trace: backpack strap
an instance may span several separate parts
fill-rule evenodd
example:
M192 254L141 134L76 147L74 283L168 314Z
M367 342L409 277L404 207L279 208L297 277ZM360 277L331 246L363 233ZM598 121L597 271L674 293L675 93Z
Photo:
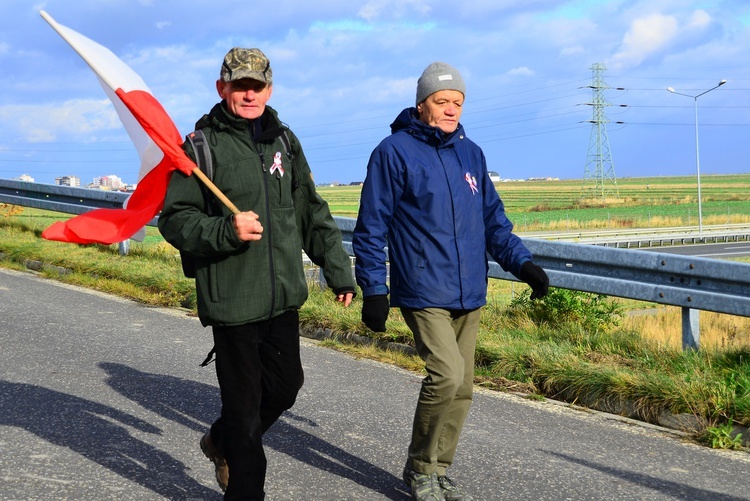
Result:
M290 140L288 135L289 131L288 129L284 129L282 133L279 137L282 143L283 148L290 162L292 170L292 191L296 191L299 186L299 181L297 178L297 173L294 164L294 154L292 149Z
M215 354L216 350L214 345L204 360L201 364L198 365L201 367L205 367L210 364L210 363L215 361Z
M214 168L209 144L203 130L199 129L188 134L187 138L193 149L197 167L202 171L209 180L213 181L214 175ZM210 215L221 214L221 209L215 206L217 202L204 184L199 182L200 187L203 194L206 208L206 213Z
M294 159L293 151L292 150L290 141L288 135L288 130L284 129L280 138L285 152L291 163Z
M209 180L213 180L214 172L210 148L205 136L202 130L198 129L188 135L187 137L192 147L195 157L197 167L202 170ZM212 210L211 199L202 183L199 183L203 194L207 213L211 216ZM216 359L214 356L216 350L214 345L200 366L205 367Z
M204 173L209 180L213 180L214 173L212 159L209 146L205 136L202 130L198 129L188 135L187 137L193 149L196 159L196 164Z

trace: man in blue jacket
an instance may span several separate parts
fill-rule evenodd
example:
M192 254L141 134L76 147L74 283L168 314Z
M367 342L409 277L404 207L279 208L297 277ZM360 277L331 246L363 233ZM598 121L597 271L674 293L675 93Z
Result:
M504 207L489 176L483 151L467 137L459 121L465 97L465 84L457 69L438 61L428 66L418 80L416 106L403 110L391 126L392 134L383 140L372 153L362 191L360 208L353 238L356 278L364 296L362 320L373 331L384 332L390 305L399 307L413 335L418 353L425 362L426 376L423 381L415 414L404 479L416 501L471 500L445 473L451 464L472 398L475 348L481 308L486 302L488 262L487 253L509 272L532 287L531 299L546 296L549 283L546 272L532 261L532 255L512 231L513 226L505 214ZM387 283L386 261L390 263L390 289Z

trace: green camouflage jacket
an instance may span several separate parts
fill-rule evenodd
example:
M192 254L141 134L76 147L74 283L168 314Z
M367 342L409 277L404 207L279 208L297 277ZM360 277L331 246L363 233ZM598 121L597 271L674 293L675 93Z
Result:
M349 257L343 247L341 234L331 215L327 204L316 192L310 169L297 138L278 119L275 110L267 106L261 118L251 121L230 115L222 101L196 123L196 129L203 129L210 147L214 169L213 183L242 211L255 211L264 229L260 241L240 242L233 227L231 211L207 194L208 203L216 202L215 208L207 214L205 198L196 176L187 176L178 171L173 173L158 224L159 229L166 240L178 249L196 256L196 283L198 314L203 325L237 325L269 319L289 310L300 308L307 298L308 291L302 263L302 250L324 270L324 277L335 293L355 290ZM290 140L293 160L286 155L280 136L285 129ZM185 145L188 155L195 158L191 148Z

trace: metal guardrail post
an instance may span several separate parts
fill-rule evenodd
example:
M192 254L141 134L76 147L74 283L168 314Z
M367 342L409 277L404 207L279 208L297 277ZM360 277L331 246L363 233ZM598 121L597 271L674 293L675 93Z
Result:
M325 290L328 286L327 282L324 276L323 268L318 268L318 278L319 286L321 290Z
M694 309L683 307L682 310L682 346L683 350L693 349L695 350L699 349L700 342L699 321L699 317L700 311Z
M119 255L124 256L128 254L129 253L130 245L130 240L125 240L127 241L120 242L118 246L119 251Z

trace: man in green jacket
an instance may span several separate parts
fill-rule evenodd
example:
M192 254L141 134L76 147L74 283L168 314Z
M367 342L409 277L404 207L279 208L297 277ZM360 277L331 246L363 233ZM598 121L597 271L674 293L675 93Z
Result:
M177 173L172 176L158 226L165 239L181 251L195 257L195 277L199 318L204 326L212 325L217 375L222 401L221 415L199 442L205 455L214 462L217 480L227 499L263 499L266 463L261 437L286 409L291 408L303 383L299 335L298 312L308 295L302 260L302 250L321 268L338 301L349 307L355 292L350 260L342 244L342 238L326 204L316 192L310 169L296 136L281 123L275 110L266 105L272 93L272 72L268 58L258 49L233 48L225 56L216 86L222 100L197 122L196 129L202 129L209 145L214 169L213 181L241 212L234 214L203 190L198 179ZM196 156L190 147L186 146L187 155Z

